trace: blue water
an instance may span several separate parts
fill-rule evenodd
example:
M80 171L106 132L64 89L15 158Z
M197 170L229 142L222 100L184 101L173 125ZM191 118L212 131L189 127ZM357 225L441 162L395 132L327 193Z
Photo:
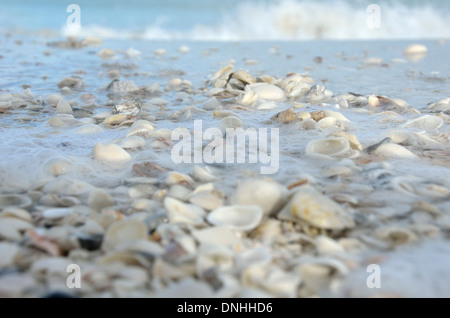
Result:
M96 1L80 0L62 1L2 0L0 4L0 30L30 32L49 30L55 35L72 35L74 30L67 30L66 21L71 13L66 12L67 6L72 3L79 5L81 28L74 33L81 36L92 35L113 38L141 38L161 40L174 39L215 40L298 40L321 39L399 39L450 38L450 25L447 21L450 10L450 2L442 0L426 1L404 1L382 0L376 1L380 11L378 28L369 28L366 21L373 16L367 9L374 0L323 0L319 1L285 0L276 1L262 0L228 0L224 1L210 0L171 0L167 1L151 0L104 0Z

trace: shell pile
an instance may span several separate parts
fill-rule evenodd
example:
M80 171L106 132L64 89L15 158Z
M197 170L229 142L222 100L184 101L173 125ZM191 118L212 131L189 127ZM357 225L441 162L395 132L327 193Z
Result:
M59 150L31 160L40 174L26 177L34 168L22 170L17 178L1 178L0 197L0 297L43 297L56 292L79 297L300 297L398 294L408 296L408 290L389 289L371 292L365 286L367 264L376 263L391 277L397 254L407 247L418 247L410 258L419 259L421 245L433 240L447 240L450 227L450 169L449 99L434 101L423 108L392 97L372 94L334 93L307 74L267 75L238 68L232 63L214 71L199 85L184 78L182 70L166 69L160 71L161 83L134 84L131 70L136 70L131 61L145 56L144 52L128 49L121 61L121 50L102 48L96 57L104 85L94 92L93 83L79 74L67 77L54 85L52 95L37 96L28 88L21 92L0 92L0 117L27 121L38 110L47 116L39 125L46 125L46 136L62 138L53 147ZM175 141L171 137L175 127L187 127L192 136L192 121L199 118L220 128L279 128L281 169L277 175L261 175L249 165L193 163L176 165L170 158ZM391 124L396 127L375 139L363 137L355 118L368 118L376 127ZM407 166L439 166L447 175L408 173ZM81 288L67 288L70 264L79 265ZM159 49L150 52L151 59L165 62L170 51ZM65 140L67 132L83 136L83 144L77 145ZM440 246L430 249L434 257L440 253L450 255L448 247ZM189 57L191 48L184 46L177 52ZM449 288L445 287L440 296L450 296ZM264 120L255 123L254 113ZM70 152L72 146L83 150Z

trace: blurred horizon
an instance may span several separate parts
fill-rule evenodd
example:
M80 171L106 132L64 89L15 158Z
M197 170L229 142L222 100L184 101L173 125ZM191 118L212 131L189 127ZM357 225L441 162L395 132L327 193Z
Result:
M3 0L0 5L0 31L5 32L37 33L58 36L98 36L104 38L133 38L159 40L208 40L227 41L250 40L312 40L319 39L342 40L401 39L450 39L450 27L447 17L450 12L450 2L443 0L424 1L362 0L323 0L319 1L307 0L229 0L223 1L201 0L169 0L164 2L153 0L148 1L140 0L102 0L94 2L85 0L71 1L59 1ZM79 5L81 28L75 31L66 27L66 20L72 14L65 9L72 3ZM369 28L367 21L374 14L366 9L372 4L376 5L380 8L379 28Z

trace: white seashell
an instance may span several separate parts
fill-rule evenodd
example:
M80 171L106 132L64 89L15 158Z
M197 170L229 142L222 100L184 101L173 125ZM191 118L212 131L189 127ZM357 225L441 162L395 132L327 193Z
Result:
M218 71L213 77L215 79L217 79L225 76L226 77L228 78L232 71L234 67L233 65L227 65Z
M278 218L284 220L290 220L300 222L306 222L314 226L322 229L341 230L354 227L354 222L350 215L339 205L313 188L309 187L303 187L296 192L290 201L282 211L278 214Z
M284 87L285 91L287 97L294 98L301 96L302 96L308 92L308 91L311 87L312 86L307 83L301 82L296 82L292 81Z
M59 101L64 99L63 98L61 95L57 94L49 94L46 98L47 105L48 104L54 107L56 107L57 106Z
M15 207L6 207L8 208L3 208L3 210L0 214L0 218L7 218L7 217L11 218L15 218L30 222L32 222L31 214L27 211L23 209Z
M104 120L102 124L105 126L109 127L110 126L116 126L120 125L129 119L128 115L124 114L116 114L109 116Z
M235 205L231 206L220 207L216 209L209 213L207 217L207 221L212 224L217 226L222 225L228 226L233 229L240 231L250 231L254 229L259 225L261 221L263 216L263 212L259 206L249 205Z
M165 183L168 185L180 184L185 185L194 185L195 183L195 181L188 175L174 171L172 171L168 173L166 179L165 178Z
M233 248L241 243L240 239L237 233L228 226L220 226L216 227L211 227L204 229L192 231L193 236L200 244L221 245L233 247Z
M428 132L430 132L434 131L438 129L442 126L444 122L442 118L436 116L430 115L426 115L415 119L407 121L406 123L402 125L402 128L414 128L424 130Z
M126 93L135 92L139 90L139 89L134 83L134 82L127 80L122 80L114 79L106 88L107 91L112 94L122 94Z
M42 192L49 193L53 193L59 195L76 195L74 196L80 195L92 190L93 186L83 181L64 177L58 177L45 185Z
M407 149L399 145L392 143L385 143L381 145L371 153L376 156L384 159L397 158L401 158L408 159L417 158L417 156Z
M169 192L167 193L167 197L168 196L178 199L182 201L186 200L186 199L192 192L191 190L179 184L175 184L171 186Z
M105 48L101 50L96 54L102 59L111 59L116 58L115 51L111 49L107 48Z
M338 120L347 122L349 121L345 116L338 112L329 110L324 110L324 113L326 117L332 117Z
M218 191L213 190L211 191L203 191L195 193L189 198L189 202L198 206L206 210L207 211L211 211L222 206L223 205L223 201L221 197L218 193Z
M311 103L318 103L322 101L326 100L332 97L333 95L332 91L327 90L325 86L319 85L313 85L305 95L306 100Z
M110 195L105 191L101 189L96 189L92 191L91 191L89 195L88 202L89 207L98 211L102 209L103 208L112 206L116 203L115 202L111 195Z
M393 143L399 144L407 146L415 146L417 143L416 137L411 133L407 131L399 130L394 130L387 133L386 137L389 137Z
M312 130L317 129L317 128L318 125L316 121L311 118L307 118L309 119L302 120L299 124L299 128L301 129L308 130Z
M75 130L78 134L86 135L91 134L101 133L103 130L101 127L95 124L88 124L80 127Z
M435 198L449 198L450 196L450 189L446 188L446 187L434 184L421 184L416 186L415 191L418 195Z
M255 108L259 110L266 110L273 109L278 107L278 105L272 102L263 102L259 104L255 107Z
M3 194L5 195L0 195L0 208L15 207L22 208L26 208L32 205L32 203L33 203L31 198L25 195Z
M325 159L329 159L348 158L354 155L355 151L351 149L348 139L340 137L328 137L324 139L317 139L312 141L307 144L305 151L306 154L311 156Z
M378 97L374 95L370 95L368 98L368 104L373 107L375 107L379 106L380 103Z
M299 272L306 286L307 286L315 292L320 292L326 290L328 290L333 279L345 277L348 273L347 267L341 262L337 260L331 258L325 257L313 258L305 257L300 260L300 264L297 269Z
M186 204L174 198L166 197L164 200L164 206L167 212L168 217L171 223L185 223L195 225L200 225L204 224L204 217L206 213L203 209L197 206L190 204Z
M129 240L120 243L116 245L115 250L119 252L131 252L154 256L155 258L164 255L164 249L157 243L151 241L145 240Z
M442 100L437 102L438 103L433 103L427 108L434 111L440 111L444 112L450 110L450 98L446 98Z
M108 163L114 165L120 165L126 163L131 160L131 156L121 147L115 144L110 144L104 145L101 143L97 143L94 148L94 155L97 160Z
M7 242L0 242L0 270L2 270L14 265L14 261L19 252L19 246L15 244Z
M243 123L241 119L237 116L228 116L230 117L223 118L221 121L220 125L222 130L224 131L229 128L232 129L240 128L243 127Z
M233 251L229 247L217 245L213 246L209 245L202 245L202 247L197 254L196 259L195 269L197 276L204 279L208 272L212 270L223 273L231 272L234 268L234 263L235 263Z
M322 129L333 127L336 127L337 122L338 122L336 118L331 117L327 117L322 119L318 122L318 127Z
M146 143L145 139L139 136L136 136L132 135L134 136L129 136L125 138L121 141L119 145L124 149L133 149L142 148L144 147Z
M253 106L258 100L258 95L247 86L245 88L245 93L239 95L237 102L242 105L249 106Z
M220 101L218 101L216 97L212 97L202 103L201 108L205 110L215 110L221 107L222 105Z
M46 219L51 220L55 220L60 219L73 214L74 212L75 211L71 208L54 208L56 209L51 209L45 210L42 214L42 216Z
M211 171L210 172L208 167L203 168L197 165L193 167L193 169L191 173L190 173L192 177L196 180L200 182L211 182L216 180L216 178Z
M71 114L73 113L72 108L68 102L63 99L60 99L56 107L56 112L60 114Z
M279 102L283 101L286 97L284 91L280 88L274 85L265 83L254 83L256 84L252 84L248 85L249 88L261 98L268 101L272 101Z
M321 235L315 238L315 240L316 248L318 253L324 255L329 254L339 254L345 251L341 244L333 239L326 236Z
M190 47L183 45L178 48L178 52L185 54L190 52Z
M109 226L105 234L104 239L102 245L102 250L108 251L113 249L121 243L131 241L146 240L148 235L147 233L148 231L146 226L141 222L132 219L128 219L117 222L115 222Z
M417 235L413 232L409 230L404 228L395 227L386 227L376 230L374 234L376 238L380 239L387 242L393 246L403 245L404 244L408 244L417 241L418 239Z
M141 56L142 54L141 52L133 48L129 48L125 51L125 55L127 58L131 58Z
M332 133L331 132L330 136L338 137L342 137L347 139L350 143L351 148L358 151L362 151L363 149L363 148L356 135L344 132L345 131L336 131Z
M427 47L423 45L419 44L414 44L409 46L405 49L404 53L408 55L409 54L420 54L427 53L428 51Z
M0 238L5 239L11 241L18 241L22 239L23 233L26 230L32 228L30 222L16 218L6 217L0 219Z
M239 185L231 199L231 203L235 205L256 205L260 207L265 215L269 215L279 210L285 202L287 194L287 190L278 183L270 179L250 179L243 182Z

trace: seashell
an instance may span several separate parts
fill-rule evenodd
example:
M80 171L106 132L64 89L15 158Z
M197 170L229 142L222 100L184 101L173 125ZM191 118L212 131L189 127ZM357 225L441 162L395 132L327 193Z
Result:
M407 121L406 123L402 125L402 128L414 128L424 130L427 132L432 132L438 129L442 126L444 122L442 118L436 116L430 115L426 115L415 119Z
M61 95L57 94L49 94L46 98L46 103L54 107L56 107L59 101L64 99L63 98Z
M125 114L115 114L108 117L103 121L103 125L107 126L108 127L116 126L120 125L130 118Z
M248 106L252 106L257 102L259 98L258 94L254 92L254 91L247 87L246 86L245 91L243 94L241 93L238 98L237 101L239 104Z
M399 144L405 146L415 146L417 143L416 137L411 133L407 131L399 130L395 130L388 132L386 136L394 143Z
M213 77L214 80L225 77L228 79L229 75L231 74L234 67L233 65L227 65L218 71Z
M216 178L210 170L209 167L207 167L203 168L197 165L196 164L190 174L194 179L200 182L211 182L216 180Z
M240 239L236 232L229 227L225 225L221 226L211 227L199 230L192 231L192 235L198 242L202 244L219 245L229 246L234 248L241 243Z
M96 189L92 191L91 191L89 195L88 202L89 207L91 207L91 208L99 211L103 208L112 206L116 203L115 202L111 195L108 194L108 193L101 189Z
M435 198L449 198L450 196L450 189L446 188L446 187L435 184L420 184L415 187L415 192L419 195Z
M140 56L142 53L139 51L130 47L131 48L129 48L125 51L125 55L127 58L131 58Z
M165 180L165 184L169 185L180 184L186 186L191 186L195 184L195 181L188 175L174 171L172 171L167 174L167 176Z
M286 110L278 113L271 117L271 120L277 122L284 124L287 124L293 121L299 120L298 119L298 117L293 108L290 108Z
M243 123L241 119L237 116L228 116L230 117L223 118L221 121L220 125L222 130L224 131L229 128L232 129L240 128L243 127Z
M111 252L104 255L97 259L97 261L98 265L105 266L118 263L118 264L122 264L127 266L131 266L148 265L149 262L145 259L145 257L135 254L122 252Z
M368 104L373 107L375 107L379 106L380 103L378 97L374 95L370 95L368 98Z
M140 89L131 81L127 80L121 80L115 79L110 82L106 88L106 91L111 94L122 94L139 91L138 90Z
M404 55L410 60L414 62L420 61L422 59L427 55L428 51L427 47L423 45L419 44L415 44L407 47L404 51Z
M441 100L436 103L433 103L429 105L428 109L439 112L445 112L449 110L450 110L450 98L446 98L442 100Z
M204 224L204 217L206 213L203 209L195 205L190 204L186 204L174 198L166 197L164 200L164 206L167 212L170 223L185 223L195 225L200 225Z
M26 208L32 205L32 203L33 203L31 198L25 195L4 194L2 196L0 193L0 208L4 209L5 208L11 207Z
M3 208L2 212L0 214L0 219L3 218L16 218L21 220L26 221L31 223L32 221L31 214L27 211L23 209L15 207L5 207L7 208Z
M418 239L417 235L413 232L407 229L391 226L393 227L386 227L376 230L374 234L376 238L380 239L394 246L402 245L411 243L417 241Z
M319 85L313 85L308 91L305 95L306 102L307 101L311 103L318 103L328 99L332 97L333 93L331 91L327 90L325 86Z
M205 279L210 271L216 271L222 273L228 273L232 271L234 267L234 254L232 250L228 247L224 246L220 246L202 245L201 249L200 249L196 258L195 270L198 277Z
M53 208L55 209L51 209L45 210L42 214L42 215L45 219L52 220L56 220L64 218L64 217L72 215L74 211L72 208Z
M303 120L299 123L299 127L300 129L309 130L317 129L317 122L311 118Z
M103 130L101 127L95 124L88 124L80 127L75 130L78 134L86 135L93 134L101 133Z
M178 184L175 184L171 186L169 192L168 190L167 196L169 196L178 199L182 201L185 201L187 198L192 192L191 190L183 186Z
M5 239L11 241L18 241L22 238L23 232L33 227L29 222L18 218L12 217L2 217L0 220L0 238Z
M57 86L61 89L65 87L72 89L80 89L84 87L85 85L85 83L81 78L77 77L71 77L69 78L65 78L59 82Z
M385 159L395 158L404 159L410 159L417 158L417 156L409 150L402 146L392 143L383 143L377 148L372 152L373 155L380 158Z
M338 137L342 137L347 139L350 143L350 145L353 150L362 151L363 149L363 148L358 139L356 136L356 135L348 133L341 131L336 131L332 133L331 132L330 136Z
M240 183L231 199L231 203L235 205L258 205L262 210L264 215L269 215L279 210L285 202L287 194L287 190L278 183L270 179L250 179Z
M324 118L319 121L318 122L318 127L322 129L324 129L332 127L336 127L336 126L338 122L336 118L331 117L327 117L325 118Z
M328 138L314 140L308 143L305 150L305 153L310 156L326 159L337 159L348 158L355 155L356 151L352 150L350 146L350 142L346 138L338 137L326 137Z
M111 59L116 58L115 51L111 49L107 48L105 48L101 50L96 54L102 59Z
M195 193L189 197L189 202L202 208L207 211L211 211L222 206L224 202L223 201L219 192L214 190L210 191L203 191Z
M191 277L187 277L180 280L175 283L170 284L167 288L160 290L155 294L154 298L209 298L214 297L215 293L212 289L207 283L200 281L195 280Z
M153 51L153 53L157 56L165 56L167 54L167 50L162 48L160 48Z
M280 88L274 85L265 83L256 83L248 85L249 88L261 98L267 101L272 101L279 102L283 101L286 97L284 91Z
M42 192L49 193L53 193L59 195L69 195L67 196L75 195L75 196L83 194L93 189L93 186L83 181L62 177L58 177L45 185Z
M250 231L256 228L260 223L262 219L263 215L263 211L259 206L251 205L235 205L231 206L219 207L208 214L207 219L208 222L216 226L223 225L229 226L229 227L238 231Z
M190 47L183 45L178 48L178 52L185 54L190 52Z
M113 250L121 243L130 241L145 240L147 239L147 227L143 223L136 220L131 219L121 220L122 221L115 222L109 226L105 234L104 239L102 245L102 250L105 251Z
M278 218L282 220L289 220L299 222L306 222L321 229L340 230L354 227L355 223L351 217L343 208L327 197L321 194L313 188L304 186L294 194L292 198L286 206L278 214Z
M287 97L292 98L296 98L304 95L308 92L311 87L312 86L307 83L301 82L295 82L293 81L291 82L285 86L285 93Z
M144 147L146 143L145 139L139 136L132 135L125 138L120 142L119 146L124 149L133 149L142 148Z
M59 100L57 105L56 108L56 112L59 114L71 114L73 113L72 108L68 102L63 99L62 99L60 100Z
M300 264L297 269L301 276L305 285L311 289L315 292L320 292L329 289L331 283L333 279L345 277L348 273L348 268L341 262L337 260L327 257L320 257L316 258L306 257L302 257L299 262Z
M118 104L113 107L111 111L113 115L122 114L133 117L138 117L141 111L141 102L139 99L135 99L131 101L125 101Z
M131 241L127 241L120 243L116 246L115 250L119 252L127 252L138 253L156 259L164 254L164 249L157 243L151 241L145 240L135 240Z
M256 79L249 73L245 71L241 70L234 71L231 75L232 78L235 78L246 84L251 84L256 83Z
M0 270L3 270L9 267L14 265L14 261L16 257L19 253L19 248L20 247L15 244L7 242L0 242L0 255L2 256L0 259Z
M104 145L101 143L97 143L94 148L94 155L97 160L113 165L121 165L131 160L131 156L121 147L115 144L110 144Z
M255 266L250 266L244 270L241 276L242 285L247 287L251 286L268 291L273 295L277 297L288 298L295 298L302 278L296 273L286 272L277 266L269 266L253 265Z

